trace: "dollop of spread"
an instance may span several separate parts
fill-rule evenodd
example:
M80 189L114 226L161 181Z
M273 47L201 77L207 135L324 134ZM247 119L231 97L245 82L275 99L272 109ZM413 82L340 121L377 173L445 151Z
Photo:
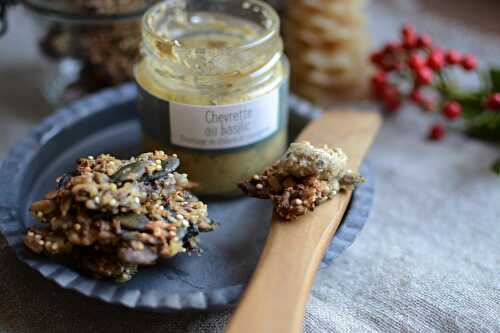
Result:
M264 199L271 199L274 205L276 213L285 220L291 220L312 210L318 205L333 197L342 190L351 190L356 185L364 181L360 175L347 168L348 157L340 148L316 147L305 141L291 144L287 151L276 163L265 170L262 175L255 175L250 179L240 183L239 186L247 195Z

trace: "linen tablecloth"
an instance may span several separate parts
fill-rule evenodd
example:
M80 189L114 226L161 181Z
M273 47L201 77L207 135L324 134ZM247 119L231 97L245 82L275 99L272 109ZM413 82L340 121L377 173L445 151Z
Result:
M430 143L423 138L431 119L408 107L398 116L386 121L368 157L376 174L376 200L370 220L354 244L330 267L319 272L307 308L305 332L500 332L500 178L488 170L492 161L500 156L499 147L468 139L454 133L439 143ZM18 261L0 236L0 332L137 332L222 332L230 312L168 315L140 312L99 302L58 287ZM390 38L395 38L401 22L412 22L420 30L430 33L435 40L448 46L475 53L485 63L500 63L500 26L498 22L499 5L492 1L402 1L378 0L370 5L371 27L375 46ZM0 156L34 124L50 111L37 89L43 70L35 50L36 29L21 9L17 8L10 13L11 29L7 37L0 39Z

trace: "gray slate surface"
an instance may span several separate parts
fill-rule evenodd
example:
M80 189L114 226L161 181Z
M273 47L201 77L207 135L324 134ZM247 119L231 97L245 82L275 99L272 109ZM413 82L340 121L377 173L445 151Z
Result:
M400 117L386 122L369 156L377 178L377 196L371 220L354 245L331 267L319 273L308 305L305 326L305 332L500 332L500 178L489 172L489 165L500 153L497 147L469 140L455 133L439 144L431 144L422 139L430 119L408 108ZM15 259L11 251L0 245L0 332L139 332L221 332L229 313L165 315L137 312L104 304L58 288ZM431 33L435 39L450 46L475 53L483 60L500 64L500 37L497 18L498 6L495 1L458 2L448 0L450 11L435 12L430 1L422 0L427 7L416 6L414 1L380 0L372 5L373 27L375 42L395 37L395 30L404 21L414 22L418 28ZM34 93L41 66L33 54L31 33L33 28L18 10L12 16L18 24L7 38L0 40L0 148L2 152L46 112L40 97ZM464 18L469 25L438 15L439 13ZM489 3L497 8L489 11L483 7ZM472 4L483 5L477 11ZM483 25L484 18L492 18Z

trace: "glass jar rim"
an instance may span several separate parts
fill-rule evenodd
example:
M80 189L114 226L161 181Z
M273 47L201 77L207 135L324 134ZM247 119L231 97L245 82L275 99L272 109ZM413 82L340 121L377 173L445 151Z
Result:
M252 5L258 6L264 10L271 22L269 26L265 27L265 31L257 38L246 43L239 45L224 46L219 48L220 50L231 51L243 50L253 48L265 43L271 39L277 34L279 34L280 24L279 16L272 6L260 0L240 0L242 4L247 3L251 6ZM150 24L149 19L157 10L163 6L170 4L174 5L174 4L179 2L179 0L164 0L154 5L146 11L143 17L143 28L145 33L146 33L154 39L162 42L171 43L176 43L175 39L172 40L158 34ZM202 47L190 47L189 50L195 52L205 50L208 48ZM179 49L183 49L182 45L176 47ZM224 0L228 2L232 0Z

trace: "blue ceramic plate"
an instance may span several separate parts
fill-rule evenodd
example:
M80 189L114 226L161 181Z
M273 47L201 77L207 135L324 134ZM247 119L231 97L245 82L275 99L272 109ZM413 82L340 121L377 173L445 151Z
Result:
M215 232L202 235L203 256L180 255L153 267L143 269L130 281L124 284L93 279L79 273L50 258L32 254L23 245L23 235L27 227L34 223L28 212L30 203L41 198L48 191L53 189L55 177L73 168L77 157L109 152L126 158L139 152L140 128L136 113L137 92L133 85L128 84L118 88L105 91L81 100L49 117L31 131L29 135L12 149L0 166L0 230L21 260L61 286L110 303L122 304L129 307L166 312L180 310L201 310L230 307L236 303L257 262L268 232L272 209L268 202L249 198L209 202L209 214L222 223L221 227ZM365 164L361 170L368 182L356 190L349 208L322 262L323 267L329 264L352 243L368 218L374 195L373 174ZM318 116L318 111L308 104L293 97L291 101L293 129L295 133L312 118Z

